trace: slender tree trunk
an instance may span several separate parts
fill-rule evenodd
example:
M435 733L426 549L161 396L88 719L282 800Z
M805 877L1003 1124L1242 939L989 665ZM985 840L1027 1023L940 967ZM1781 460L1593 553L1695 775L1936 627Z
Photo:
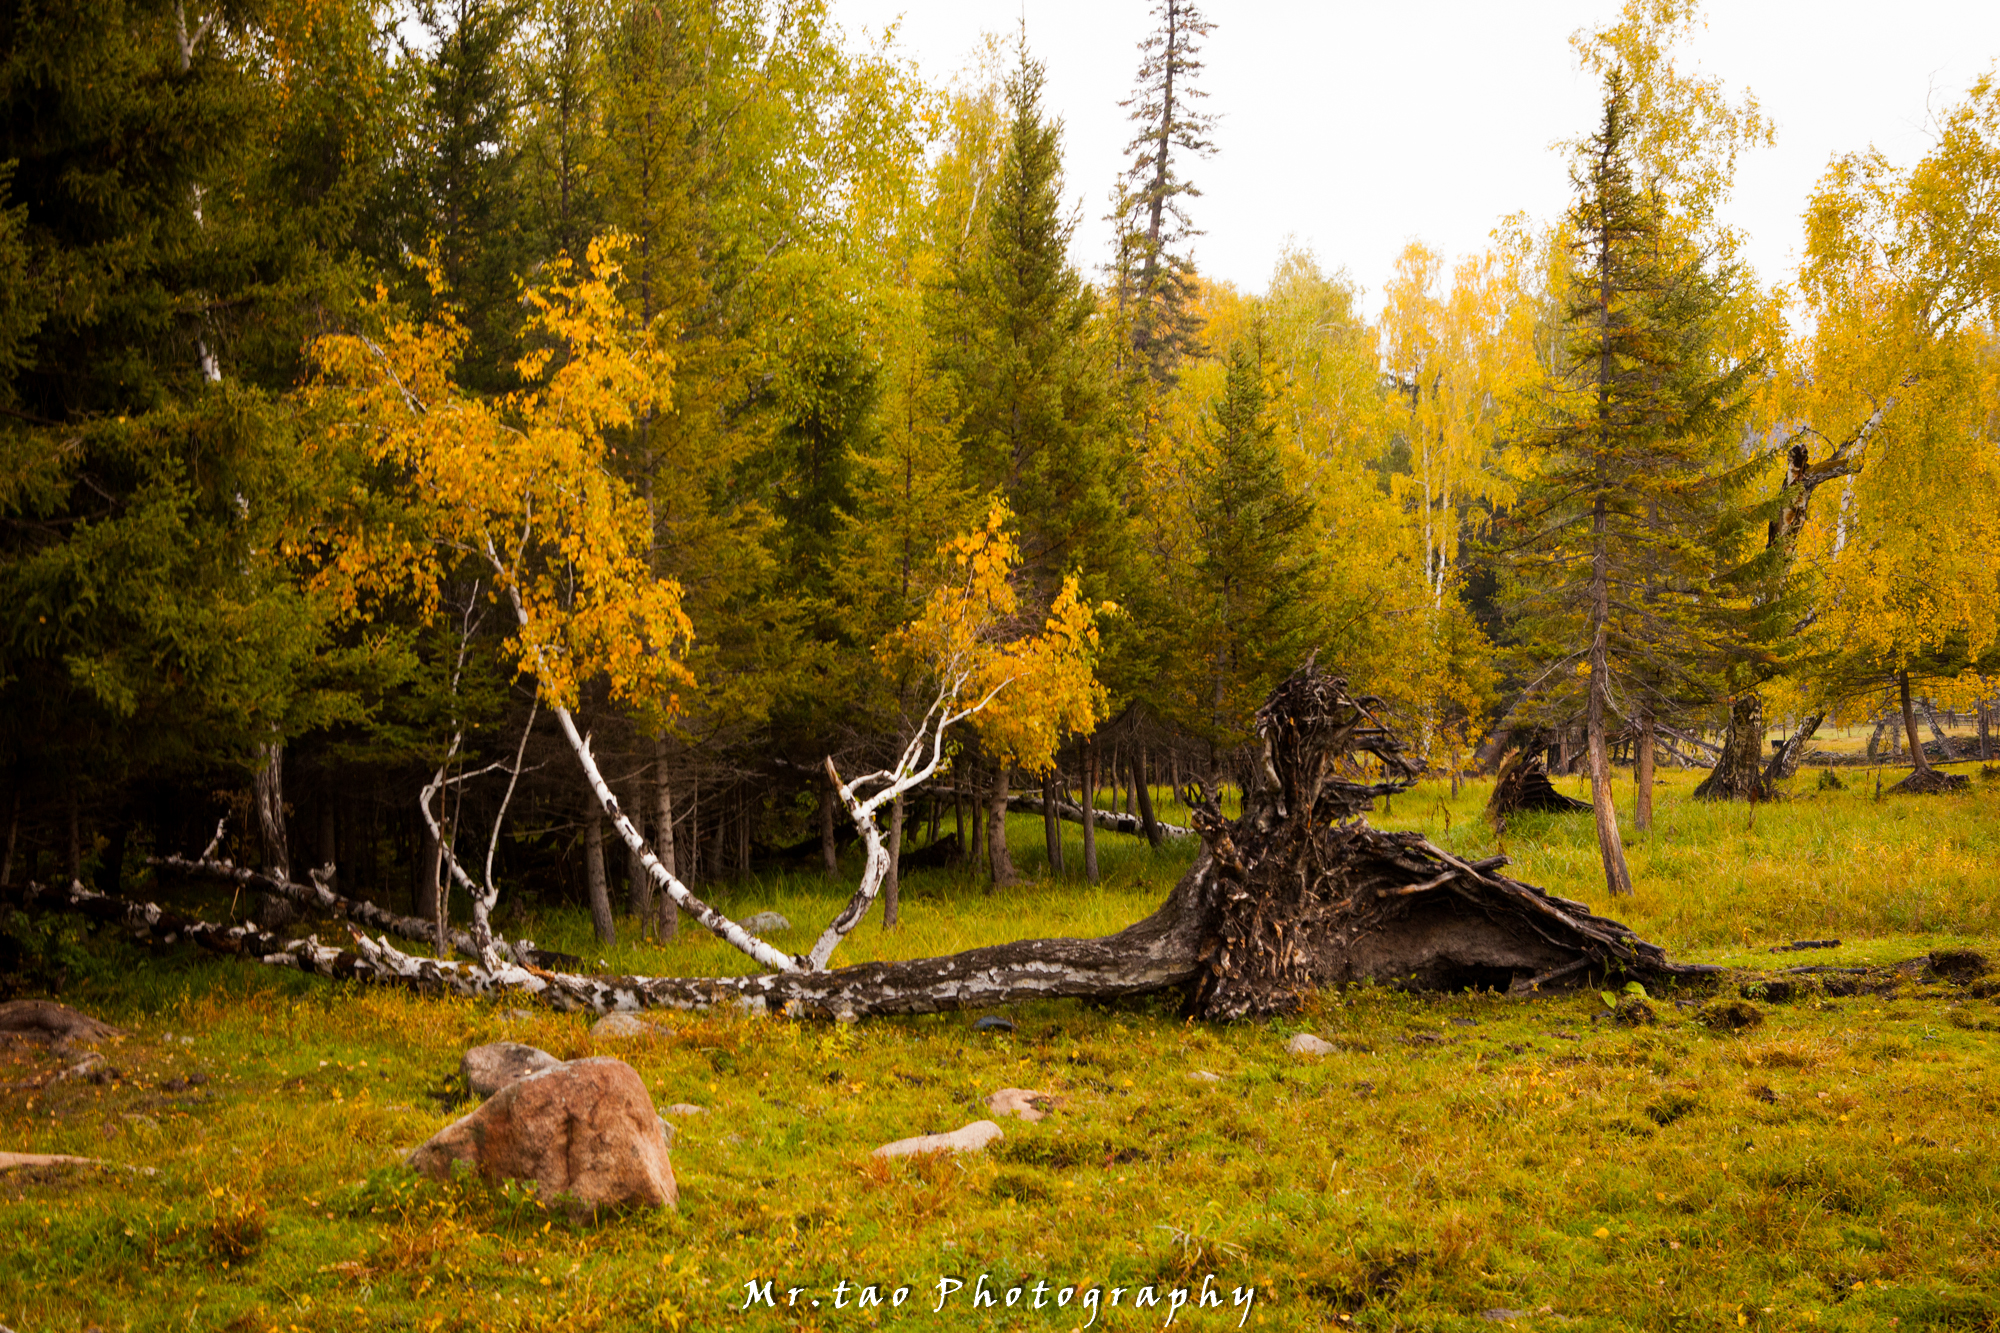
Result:
M741 792L737 802L737 847L739 876L748 879L752 871L751 811L748 792Z
M673 802L664 739L656 739L654 743L654 759L656 855L669 874L679 878L675 847ZM661 895L657 900L657 937L663 941L677 939L680 912L670 895Z
M1097 855L1095 805L1098 782L1098 758L1101 746L1095 738L1087 738L1082 742L1083 780L1083 847L1085 878L1089 884L1099 883L1099 871Z
M1150 846L1157 848L1162 844L1164 837L1154 810L1150 787L1148 757L1143 749L1137 749L1133 756L1133 786L1144 831Z
M983 868L990 883L993 866L987 835L986 801L978 795L982 778L968 770L967 777L972 786L967 799L970 806L970 833L971 843L967 844L975 872Z
M899 792L891 801L890 824L888 840L888 867L882 890L884 906L884 928L893 928L899 924L900 856L902 847L905 815L905 795Z
M838 853L835 830L834 813L834 794L830 779L821 778L818 796L818 816L823 872L828 878L838 874Z
M322 794L319 813L319 859L322 866L338 867L338 800L330 777L322 783Z
M962 795L959 789L960 775L954 771L953 778L952 802L954 819L954 834L962 860L968 856L971 844L967 840L967 836Z
M1910 690L1909 674L1906 670L1899 673L1899 694L1903 723L1915 772L1920 774L1932 771L1918 731Z
M1009 791L1007 764L996 761L987 822L987 830L994 888L1013 886L1018 878L1007 844L1006 829L1006 812Z
M274 739L257 747L261 762L254 779L255 804L265 871L275 879L290 879L289 856L283 808L283 788L282 775L283 745Z
M1057 799L1054 773L1050 772L1044 775L1042 783L1042 808L1049 875L1053 878L1060 878L1064 872L1061 826L1057 810Z
M13 867L17 845L20 802L20 793L17 787L12 795L7 833L5 842L4 855L0 855L0 884L11 883Z
M653 881L639 854L628 849L626 855L628 874L628 909L635 919L634 928L642 941L651 935L654 916ZM643 836L647 817L646 784L647 770L642 766L632 778L628 805L629 817ZM657 838L652 845L658 846Z
M1990 734L1990 724L1991 706L1988 701L1982 699L1979 703L1978 720L1979 753L1982 763L1990 762L1992 758ZM12 835L10 830L10 849Z
M66 816L67 820L66 859L66 882L72 884L80 882L81 866L80 801L73 785L67 792Z
M254 801L264 868L276 880L290 879L290 860L284 810L283 779L283 743L274 738L257 746L261 762L254 778ZM296 906L282 897L268 893L260 896L257 907L257 920L266 930L276 930L294 921L299 914Z
M588 899L595 937L598 943L607 947L616 945L616 929L609 898L603 843L603 812L594 800L585 819L585 867Z
M441 845L426 821L419 819L421 826L421 840L412 863L412 915L427 920L438 918L438 887L442 860Z
M100 892L115 894L120 891L122 872L129 832L129 823L121 818L112 824L108 830L105 848L95 875L96 884Z
M1654 717L1649 709L1642 712L1635 744L1635 828L1642 833L1652 827L1655 768L1654 737Z
M1612 896L1628 896L1633 892L1616 817L1605 731L1607 698L1609 689L1608 636L1609 603L1606 540L1606 503L1600 496L1596 505L1594 566L1592 584L1593 639L1590 654L1590 682L1587 721L1587 744L1594 812L1607 887Z
M445 845L451 835L449 826L445 826L440 836L431 840L428 844L431 852L427 867L429 876L433 914L433 944L438 957L449 957L449 918L450 878L445 872Z
M1941 759L1949 760L1955 757L1955 750L1948 734L1939 723L1934 702L1927 698L1921 701L1921 710L1930 731L1939 744Z

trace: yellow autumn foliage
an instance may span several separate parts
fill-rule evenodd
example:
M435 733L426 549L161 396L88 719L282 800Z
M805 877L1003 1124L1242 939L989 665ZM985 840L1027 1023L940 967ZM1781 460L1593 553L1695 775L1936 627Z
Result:
M403 597L435 615L447 583L469 561L514 608L517 627L506 650L553 704L573 706L580 682L602 674L614 696L656 719L671 716L692 679L682 660L692 632L676 582L654 577L647 567L647 517L641 501L607 467L607 438L665 405L672 363L662 329L641 326L617 297L621 240L615 236L593 242L581 267L559 258L523 293L525 354L516 365L525 387L490 400L462 391L453 378L465 334L449 314L422 324L400 317L380 298L373 308L382 336L329 335L313 345L315 411L323 422L312 447L323 454L357 454L369 474L387 474L386 495L357 495L344 520L311 551L318 581L338 591L351 615L364 617L387 599Z

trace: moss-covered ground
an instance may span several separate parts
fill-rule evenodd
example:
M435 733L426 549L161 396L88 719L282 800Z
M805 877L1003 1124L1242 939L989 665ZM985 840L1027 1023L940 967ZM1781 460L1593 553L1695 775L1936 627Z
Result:
M102 1049L111 1073L0 1094L0 1150L85 1154L117 1166L0 1174L0 1324L13 1329L515 1329L1070 1328L1463 1329L1507 1327L1912 1329L2000 1327L1999 1003L1914 976L1888 994L1757 1004L1758 1024L1734 1030L1703 1023L1704 995L1652 995L1657 1024L1625 1027L1596 992L1523 1000L1483 993L1418 998L1370 988L1320 996L1285 1020L1221 1028L1183 1022L1166 1003L1110 1008L1063 1002L1011 1010L1014 1031L975 1031L972 1013L841 1026L679 1014L637 1039L595 1040L584 1017L349 987L187 953L147 954L63 924L44 944L66 1000L128 1030ZM1751 809L1696 806L1672 776L1653 833L1632 836L1637 898L1604 902L1588 820L1520 820L1498 836L1477 816L1485 788L1407 792L1377 822L1425 829L1456 850L1514 855L1515 874L1619 916L1684 958L1747 968L1891 961L1949 947L2000 955L1995 783L1944 798L1884 798L1851 771L1841 791L1801 778L1793 801ZM517 1190L411 1180L400 1155L466 1108L455 1070L465 1047L500 1037L633 1063L660 1103L707 1107L678 1121L679 1210L580 1223ZM1042 882L1037 820L1013 829L1025 886L991 895L965 875L913 875L897 933L864 925L842 958L917 955L1024 935L1114 930L1155 906L1187 856L1106 836L1104 885ZM980 1154L881 1163L876 1144L985 1117L984 1095L1008 1085L1057 1093L1066 1105ZM597 950L578 914L554 914L526 926L542 942L637 972L735 970L729 954L702 938ZM809 933L842 891L814 874L719 888L732 911L777 907ZM42 1052L0 1053L0 1082L50 1067ZM1337 1048L1316 1060L1286 1054L1292 1032L1316 1032ZM1841 948L1773 955L1772 944L1835 937ZM767 1280L776 1306L745 1305ZM998 1304L973 1304L982 1274Z

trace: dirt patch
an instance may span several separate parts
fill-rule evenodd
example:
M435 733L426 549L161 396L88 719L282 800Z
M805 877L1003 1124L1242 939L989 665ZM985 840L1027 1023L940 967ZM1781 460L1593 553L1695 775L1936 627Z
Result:
M1760 1025L1764 1019L1762 1011L1744 1000L1715 1002L1703 1007L1697 1015L1697 1020L1710 1028L1720 1031L1741 1031Z
M1973 949L1939 951L1930 955L1926 972L1929 977L1960 985L1968 984L1986 975L1991 969L1985 956Z

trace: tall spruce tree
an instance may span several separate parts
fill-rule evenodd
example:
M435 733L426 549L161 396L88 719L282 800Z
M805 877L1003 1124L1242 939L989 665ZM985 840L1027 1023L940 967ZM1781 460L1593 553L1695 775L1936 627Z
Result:
M510 126L520 98L510 60L523 9L508 0L422 0L413 14L425 37L421 47L405 48L414 63L416 112L401 162L399 243L411 253L432 258L469 336L462 372L468 386L489 391L511 385L519 314L515 276L528 255L517 143ZM410 295L421 297L427 285L415 283Z
M1194 576L1175 639L1182 647L1177 721L1210 743L1212 760L1250 738L1253 711L1313 645L1311 543L1304 538L1313 516L1312 502L1288 483L1273 423L1267 421L1263 330L1259 327L1229 347L1223 392L1211 403L1204 429L1211 449L1207 467L1196 477L1191 512L1194 525Z
M1197 85L1200 43L1214 27L1192 0L1157 0L1152 11L1156 27L1140 45L1142 56L1135 94L1123 103L1139 130L1126 149L1133 157L1118 186L1113 217L1117 237L1113 272L1134 352L1156 382L1170 381L1178 364L1198 346L1199 322L1193 310L1194 267L1185 245L1197 234L1182 204L1201 192L1182 172L1189 159L1213 155L1213 117L1194 109L1206 94Z
M1730 616L1714 595L1712 578L1728 558L1720 548L1749 468L1731 450L1752 363L1729 363L1717 349L1728 280L1678 235L1657 199L1634 178L1627 80L1616 68L1607 74L1600 127L1583 145L1573 177L1578 196L1568 215L1573 260L1563 313L1563 336L1540 426L1529 442L1537 461L1513 512L1507 555L1510 603L1525 650L1542 670L1580 682L1583 691L1555 691L1553 701L1583 714L1601 856L1610 893L1628 895L1632 890L1613 802L1607 735L1616 713L1635 719L1665 699L1699 693L1729 634Z
M1009 137L984 236L962 250L929 301L940 369L954 384L960 407L959 427L969 481L1004 497L1019 521L1022 563L1045 606L1066 573L1081 569L1088 593L1098 594L1123 542L1123 454L1112 445L1104 350L1093 324L1095 302L1067 255L1073 225L1061 212L1060 124L1045 118L1040 104L1045 70L1029 56L1023 40L1017 69L1008 82Z

